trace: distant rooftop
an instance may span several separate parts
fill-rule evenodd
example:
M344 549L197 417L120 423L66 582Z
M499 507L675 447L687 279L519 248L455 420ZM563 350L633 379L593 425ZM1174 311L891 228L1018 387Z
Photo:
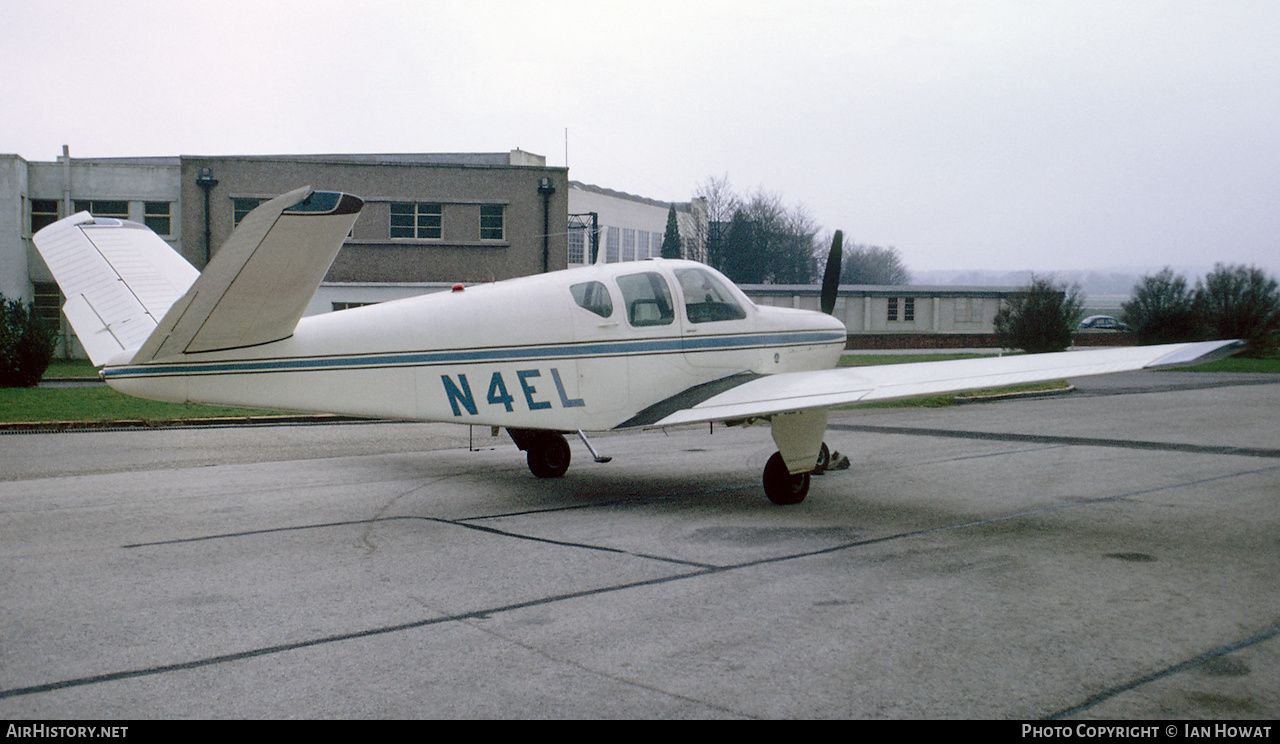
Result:
M628 200L656 207L669 208L673 203L677 211L689 211L691 205L687 202L666 202L594 185L572 180L569 183L570 187L585 191L615 198Z
M203 155L107 157L71 157L75 163L90 164L146 166L179 166L183 158L213 158L304 161L314 162L420 164L479 166L519 166L546 167L546 157L518 149L506 152L488 153L447 153L297 154L245 155Z
M523 166L546 167L546 160L544 156L517 149L508 152L490 153L363 153L302 154L250 155L223 155L183 156L189 157L262 159L319 162L424 165L505 166Z

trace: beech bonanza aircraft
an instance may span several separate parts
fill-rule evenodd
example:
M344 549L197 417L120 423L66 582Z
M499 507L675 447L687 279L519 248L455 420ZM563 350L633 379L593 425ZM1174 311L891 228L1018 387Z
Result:
M358 197L304 187L270 200L246 217L201 273L142 224L78 213L38 231L33 240L67 297L64 313L105 381L119 392L150 399L505 427L537 477L561 477L571 461L565 433L577 433L598 461L603 461L583 432L708 422L769 421L778 450L763 469L764 491L777 504L799 503L807 495L810 473L824 464L827 409L837 405L1187 363L1231 354L1236 342L1211 342L859 368L834 368L846 343L846 328L832 316L839 274L839 232L823 287L823 313L755 305L723 275L695 261L667 260L598 264L303 318L303 313L364 205Z

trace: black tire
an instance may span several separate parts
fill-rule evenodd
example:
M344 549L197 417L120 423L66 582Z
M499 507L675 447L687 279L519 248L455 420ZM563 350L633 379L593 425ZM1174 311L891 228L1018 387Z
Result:
M810 483L810 473L791 474L785 464L780 453L775 452L769 459L763 471L763 484L765 492L770 501L779 505L792 505L801 503L806 498Z
M527 450L527 462L532 473L539 478L557 478L563 476L569 467L571 459L571 451L565 438L559 434L546 432L538 434L530 444Z
M819 455L812 473L815 475L822 475L830 465L831 458L829 449L827 444L823 442L820 449Z

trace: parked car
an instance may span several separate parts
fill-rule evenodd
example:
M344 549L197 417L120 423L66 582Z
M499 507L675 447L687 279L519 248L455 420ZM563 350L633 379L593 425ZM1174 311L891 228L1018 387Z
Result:
M1116 319L1115 317L1106 315L1093 315L1087 317L1079 323L1078 328L1082 330L1131 331L1130 327Z

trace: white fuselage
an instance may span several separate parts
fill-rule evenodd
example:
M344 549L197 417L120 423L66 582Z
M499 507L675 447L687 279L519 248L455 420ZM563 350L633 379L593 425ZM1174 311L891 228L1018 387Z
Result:
M254 347L199 353L141 365L109 364L102 373L112 387L127 394L161 400L566 431L595 430L648 423L637 414L692 387L741 373L762 375L833 367L846 341L841 322L818 312L756 306L725 278L700 264L684 261L654 260L585 267L303 318L290 338ZM636 296L658 286L656 300ZM670 293L664 301L657 276Z

